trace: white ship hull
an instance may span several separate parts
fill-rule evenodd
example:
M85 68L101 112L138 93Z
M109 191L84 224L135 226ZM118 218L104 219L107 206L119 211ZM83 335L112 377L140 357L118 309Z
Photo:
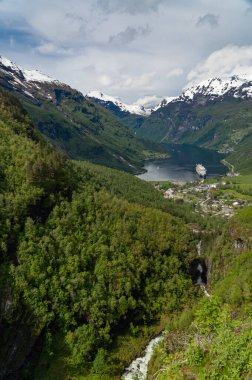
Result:
M196 172L200 178L206 178L206 173L207 171L205 167L201 164L197 164L195 169L196 171Z

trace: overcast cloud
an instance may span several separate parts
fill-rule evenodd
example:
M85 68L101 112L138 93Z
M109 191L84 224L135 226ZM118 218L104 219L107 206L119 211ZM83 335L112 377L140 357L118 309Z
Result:
M138 38L139 37L144 37L148 36L151 32L151 28L147 25L146 27L142 27L134 28L128 26L125 30L118 33L109 37L109 41L110 43L114 43L120 45L128 44L132 42Z
M36 68L86 93L91 90L100 90L111 95L118 96L129 103L148 96L153 99L165 96L176 96L187 86L212 76L248 73L252 76L252 14L251 10L252 0L144 0L66 0L1 0L0 5L0 54L27 68Z
M217 27L219 22L219 17L218 15L210 14L209 13L201 17L199 17L199 18L196 25L200 27L203 26L208 25L213 28Z

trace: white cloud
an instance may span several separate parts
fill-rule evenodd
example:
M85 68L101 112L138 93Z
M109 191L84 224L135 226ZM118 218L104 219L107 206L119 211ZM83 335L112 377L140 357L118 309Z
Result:
M146 27L142 27L134 28L129 26L124 30L118 33L119 34L111 35L109 38L109 42L112 43L118 44L118 45L131 43L135 40L140 37L144 37L148 36L151 32L151 28L147 24Z
M120 88L133 89L139 89L140 91L144 89L146 91L147 91L152 88L152 84L154 80L156 74L153 72L149 72L151 73L143 73L139 76L132 76L124 74L122 75L120 80L113 85L113 87L119 90Z
M173 96L179 95L182 89L188 81L199 81L207 76L220 75L230 71L229 61L238 59L244 52L239 46L248 46L252 44L251 29L251 12L246 12L249 4L244 0L190 0L74 0L1 0L0 5L0 22L1 28L0 53L24 67L35 68L76 88L85 93L96 88L131 103L148 94L168 95ZM238 60L233 66L233 71L243 68L247 71L251 62L243 63ZM233 55L225 49L231 42L236 48ZM217 15L220 21L217 28L209 29L218 22ZM219 51L223 52L219 58L214 54ZM201 28L196 26L196 21L200 20ZM13 35L14 47L11 41Z
M172 69L169 73L166 74L166 78L175 77L181 76L183 73L184 72L183 69L179 68L174 68L176 69Z
M163 96L151 95L146 95L146 96L139 98L134 104L141 105L147 108L151 108L157 105L158 104L162 101L164 97Z
M228 45L221 49L217 50L212 53L203 61L198 64L194 69L190 71L187 77L189 81L186 87L196 84L208 78L214 77L225 76L239 75L241 76L246 75L252 78L252 45L244 46Z
M59 47L54 44L50 42L45 42L35 48L34 50L42 54L49 55L68 55L72 53L72 49Z
M99 86L105 87L110 86L113 82L110 76L105 74L103 74L98 77L98 83L101 85Z
M162 3L168 0L123 0L125 1L117 0L98 0L97 3L105 12L123 12L133 14L152 11L157 11L161 3ZM170 4L173 1L169 0Z
M212 14L208 13L203 16L199 17L197 22L196 25L196 26L201 27L207 25L208 25L212 28L216 28L218 26L219 22L219 16L217 15Z

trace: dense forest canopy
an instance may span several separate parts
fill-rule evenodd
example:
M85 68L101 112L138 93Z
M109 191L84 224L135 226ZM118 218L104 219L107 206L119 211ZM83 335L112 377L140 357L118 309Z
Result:
M15 97L0 90L1 167L0 188L1 217L0 222L1 265L1 300L0 326L2 339L6 343L0 347L1 376L5 376L22 368L33 347L39 344L42 351L49 345L53 346L55 337L60 335L62 343L68 350L72 365L81 371L92 362L101 351L109 349L116 335L128 326L148 325L162 314L183 306L190 294L191 281L189 271L189 266L195 251L191 233L181 220L168 213L169 206L153 187L129 175L83 163L72 162L48 145L39 133L35 131L26 113ZM113 372L120 373L126 363L114 363ZM20 373L32 376L34 365L28 371ZM17 350L9 355L14 346Z

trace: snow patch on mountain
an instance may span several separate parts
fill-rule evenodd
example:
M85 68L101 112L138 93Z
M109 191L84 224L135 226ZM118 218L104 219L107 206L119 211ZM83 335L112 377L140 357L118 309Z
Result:
M44 74L39 71L35 70L23 70L23 73L26 81L41 82L55 82L56 80Z
M161 102L152 109L153 112L156 111L161 108L174 101L178 99L178 97L165 97Z
M201 95L208 96L212 100L225 95L229 95L236 98L244 98L252 96L252 81L245 74L244 77L235 76L229 77L215 78L211 78L204 81L185 90L180 97L177 98L177 100L182 101L192 101L197 95Z
M0 62L3 66L7 67L12 70L15 71L20 71L20 68L11 61L8 59L4 57L0 56Z
M146 116L150 115L151 111L151 110L146 109L141 105L134 103L136 104L129 105L123 102L118 98L116 98L112 96L101 93L103 92L97 91L90 91L86 96L90 98L98 99L102 102L107 103L105 102L110 102L119 107L123 112L127 112L131 114L141 115L142 116Z
M7 72L12 71L16 74L18 74L24 77L25 81L30 82L42 82L40 83L47 82L57 82L57 81L50 77L36 70L27 70L23 69L19 66L18 66L8 59L2 56L0 56L0 64L4 67L2 68L0 67L1 70L5 70L6 72L5 68L7 68ZM15 77L14 79L17 83L19 79Z

